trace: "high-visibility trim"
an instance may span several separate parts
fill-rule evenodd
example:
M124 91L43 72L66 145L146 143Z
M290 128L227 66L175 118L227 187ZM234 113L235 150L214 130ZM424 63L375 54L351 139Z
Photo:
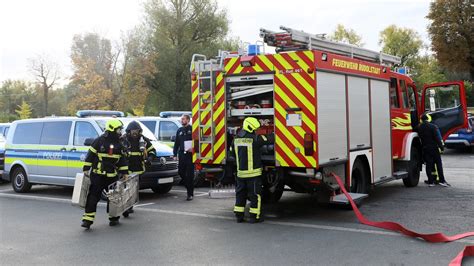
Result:
M241 213L245 212L245 207L239 206L234 206L234 212L238 212Z
M82 218L82 220L90 221L93 222L95 218L95 213L89 214L85 213Z
M128 166L122 166L118 168L119 171L128 170Z
M82 165L87 166L92 166L92 163L90 162L84 162L84 164Z
M108 173L104 171L100 171L99 169L93 169L93 172L100 175L104 175L108 177L115 177L117 174L117 172L112 173Z
M129 152L129 155L134 156L141 156L144 154L141 152Z
M148 152L154 149L154 148L155 147L151 146L147 149L147 153Z
M138 174L139 175L144 173L146 171L129 171L129 174Z
M97 153L100 159L101 158L111 158L120 159L121 157L121 155L119 154L114 154L110 155L107 153Z
M262 175L263 170L261 169L263 168L257 168L259 169L248 170L246 171L242 170L238 170L237 176L240 178L245 178L256 177Z
M96 153L97 155L97 150L91 146L89 149L89 151L93 152L91 153Z
M261 210L261 197L258 193L257 195L257 208L250 208L249 212L252 214L256 214L256 218L258 219L260 218Z

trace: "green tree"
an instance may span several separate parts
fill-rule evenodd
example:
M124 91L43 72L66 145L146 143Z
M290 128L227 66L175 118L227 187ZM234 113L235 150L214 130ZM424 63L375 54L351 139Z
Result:
M20 119L27 119L31 117L32 111L30 105L26 102L24 101L23 100L21 105L18 105L18 109L14 111L18 114L18 115Z
M34 86L27 82L20 80L7 80L1 83L0 90L0 120L3 122L9 122L17 119L17 115L15 111L18 105L21 105L23 101L36 104L34 106L42 104L37 100L38 96L37 92ZM37 114L35 113L32 115L37 116Z
M430 7L430 11L427 17L431 22L428 27L428 31L432 41L431 44L432 49L435 53L437 58L442 66L449 70L464 73L470 80L474 80L474 6L472 1L468 0L451 1L445 0L436 0L431 3Z
M219 8L216 2L212 0L149 0L145 6L146 17L145 22L149 37L149 44L158 55L155 64L158 72L153 78L147 79L147 84L155 93L149 99L155 101L154 103L148 102L147 112L156 112L167 109L172 110L189 110L191 99L189 65L193 53L205 54L209 56L216 56L218 48L223 42L228 32L228 25L227 12Z
M113 82L112 75L115 57L112 54L111 42L95 33L88 33L81 35L75 35L73 39L73 44L71 50L71 58L74 72L70 82L78 89L69 104L69 113L74 113L79 109L113 109L115 101L112 90Z
M412 66L423 44L418 33L411 29L398 27L395 25L391 25L386 28L380 33L379 45L382 45L382 51L385 53L401 57L401 65L406 66Z
M447 78L435 57L428 54L423 56L418 56L413 62L411 70L411 76L417 86L421 89L424 84L428 84L433 83L447 81Z
M354 45L359 47L363 47L364 43L362 42L362 38L361 36L357 34L355 30L349 28L345 28L343 24L338 24L334 32L328 36L329 40L333 41L346 43Z

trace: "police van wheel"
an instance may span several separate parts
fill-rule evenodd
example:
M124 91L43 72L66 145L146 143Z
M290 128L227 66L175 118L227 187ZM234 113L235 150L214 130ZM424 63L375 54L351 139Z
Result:
M420 158L420 154L419 149L415 148L417 147L412 147L410 156L410 160L408 163L407 171L408 173L408 177L404 178L403 181L405 187L414 187L418 185L420 176L420 170L419 166Z
M151 188L153 191L154 192L158 194L165 194L169 192L172 188L173 187L173 183L168 183L170 184L162 184Z
M12 176L12 186L15 192L22 193L24 193L29 192L32 186L29 182L26 174L23 168L22 167L18 167L14 169Z

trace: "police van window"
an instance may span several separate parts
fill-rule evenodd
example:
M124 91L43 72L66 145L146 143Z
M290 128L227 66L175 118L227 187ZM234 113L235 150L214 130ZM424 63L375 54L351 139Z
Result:
M40 139L43 126L43 123L21 123L16 126L12 142L14 144L38 144L40 143Z
M167 121L162 121L160 122L159 135L159 140L164 141L170 141L172 136L175 136L178 129L178 127L175 123Z
M11 127L6 127L5 131L4 132L4 136L7 137L8 136L9 128Z
M410 108L407 92L406 83L404 80L400 80L400 85L402 98L403 108Z
M91 123L87 122L83 122L79 121L80 122L76 122L75 126L74 137L74 145L84 146L85 139L92 138L94 139L98 137L98 134L96 130Z
M156 122L157 121L139 121L143 124L151 131L154 133L155 132Z
M43 131L42 131L40 144L53 145L67 145L69 141L69 137L72 121L59 121L57 122L45 122L43 127Z
M394 108L398 108L400 107L399 104L397 88L397 82L396 78L391 78L390 83L390 97L391 107Z

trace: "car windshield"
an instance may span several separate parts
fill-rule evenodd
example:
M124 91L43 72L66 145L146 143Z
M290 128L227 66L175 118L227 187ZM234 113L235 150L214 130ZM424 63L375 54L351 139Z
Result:
M131 121L137 121L140 125L142 129L142 135L151 140L155 141L157 140L153 133L142 123L136 120L132 119L128 119L120 118L120 119L124 125L124 133L126 128ZM96 121L99 126L103 132L105 130L105 126L108 119L106 118L102 119L97 119Z

